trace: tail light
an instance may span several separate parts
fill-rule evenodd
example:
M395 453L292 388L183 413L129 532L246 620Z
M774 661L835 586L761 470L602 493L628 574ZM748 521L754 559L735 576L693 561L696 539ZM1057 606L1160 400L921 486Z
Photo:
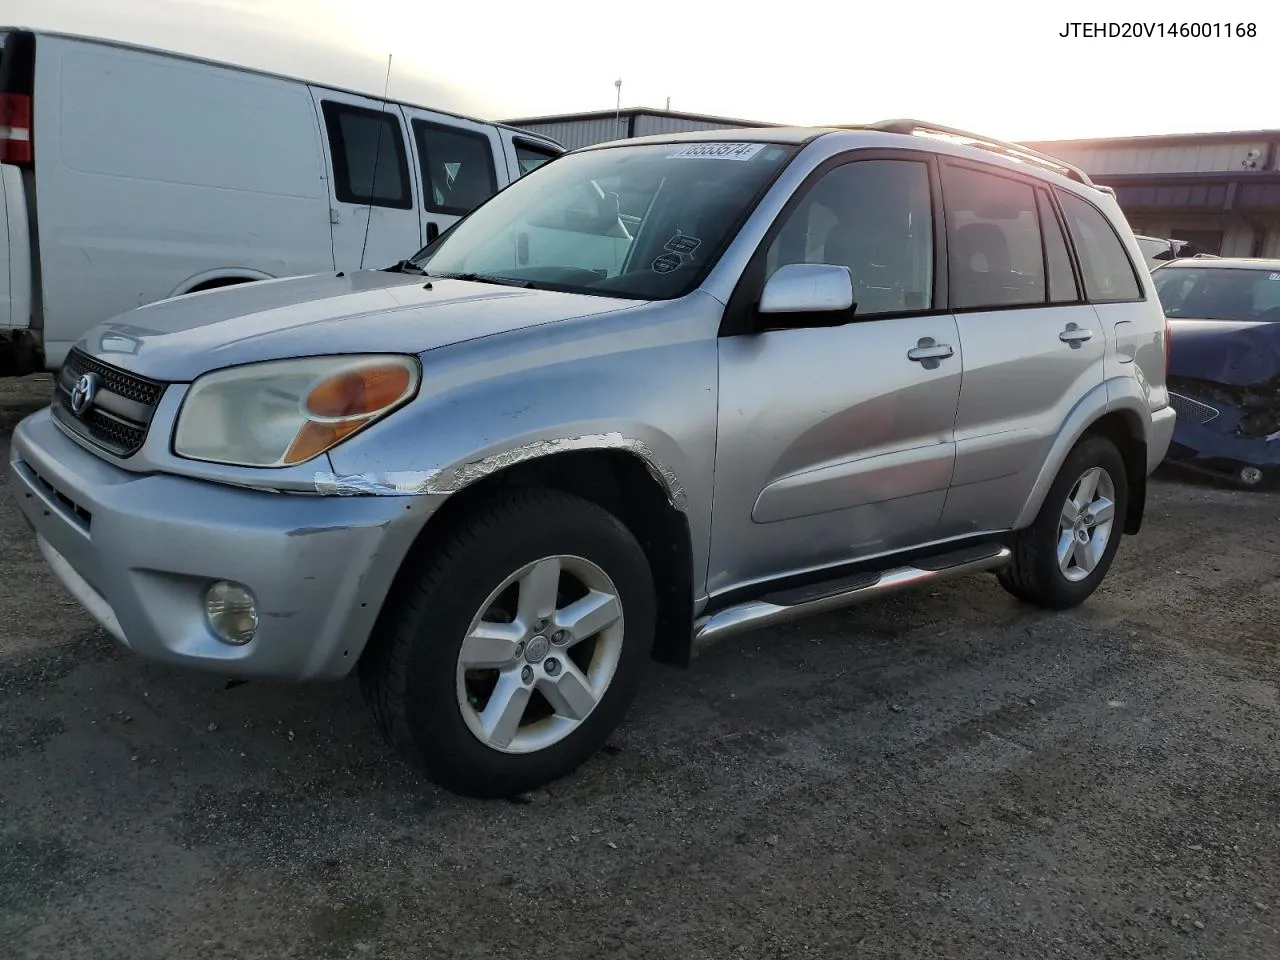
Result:
M1165 379L1167 384L1169 373L1171 349L1171 326L1167 315L1164 321L1164 339Z
M0 94L0 162L21 165L31 165L33 158L31 119L31 97L25 94Z

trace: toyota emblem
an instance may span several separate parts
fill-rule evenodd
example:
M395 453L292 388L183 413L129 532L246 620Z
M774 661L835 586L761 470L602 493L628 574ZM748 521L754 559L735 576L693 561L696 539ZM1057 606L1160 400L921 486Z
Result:
M72 412L78 417L83 417L93 404L98 388L98 376L93 373L86 373L77 380L70 394L70 404Z

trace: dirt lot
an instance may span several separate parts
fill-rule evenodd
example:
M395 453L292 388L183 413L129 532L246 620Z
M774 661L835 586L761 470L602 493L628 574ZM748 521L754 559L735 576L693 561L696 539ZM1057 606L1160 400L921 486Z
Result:
M424 785L380 743L353 684L300 687L253 683L228 688L222 678L153 667L118 651L47 575L28 531L0 489L5 578L0 585L0 956L8 958L552 958L993 957L1280 957L1280 639L1280 498L1163 482L1155 488L1147 532L1125 543L1110 581L1083 610L1051 616L1015 605L989 576L721 644L684 673L654 666L649 686L611 748L571 778L521 804L464 801ZM12 423L44 402L49 384L29 380L0 387L0 424L5 452Z

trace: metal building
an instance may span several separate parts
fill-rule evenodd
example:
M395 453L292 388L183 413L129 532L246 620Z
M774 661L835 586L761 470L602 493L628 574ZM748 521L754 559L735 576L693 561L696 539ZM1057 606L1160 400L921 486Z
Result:
M556 139L569 150L612 140L649 135L742 127L767 127L775 124L643 108L629 108L621 110L558 115L510 120L505 123Z
M1029 142L1025 145L1081 166L1096 181L1113 187L1135 233L1193 241L1208 251L1228 256L1280 257L1280 130L1251 131L1088 140Z

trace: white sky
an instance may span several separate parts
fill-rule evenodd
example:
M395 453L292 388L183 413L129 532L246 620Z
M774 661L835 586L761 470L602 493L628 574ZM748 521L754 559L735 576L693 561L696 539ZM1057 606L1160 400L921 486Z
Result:
M1053 139L1280 127L1275 65L1280 59L1280 5L1272 0L1234 0L1225 4L1188 0L1046 3L859 0L645 0L163 0L2 0L0 16L6 23L113 37L306 77L381 94L388 53L393 55L390 96L495 119L614 108L616 79L623 79L622 106L670 107L681 111L801 124L916 117L1013 139ZM1194 22L1256 22L1254 39L1063 39L1066 20Z

